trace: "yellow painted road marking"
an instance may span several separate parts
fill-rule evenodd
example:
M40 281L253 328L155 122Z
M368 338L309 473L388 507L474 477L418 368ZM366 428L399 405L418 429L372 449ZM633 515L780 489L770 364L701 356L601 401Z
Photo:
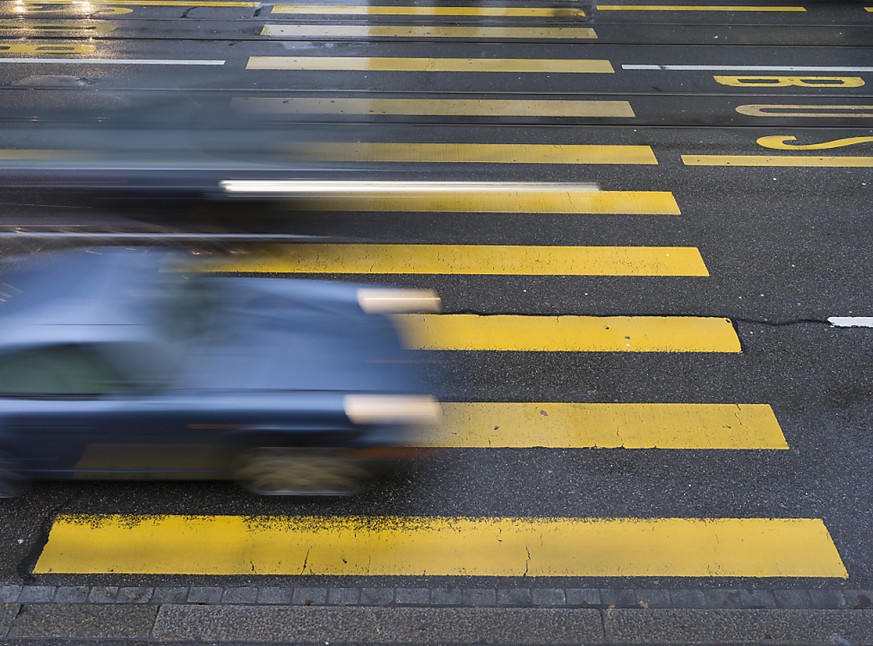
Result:
M413 445L450 448L533 448L575 449L591 447L637 449L789 449L771 406L763 404L602 403L517 403L513 402L483 403L459 403L443 403L443 421L439 426L426 432Z
M105 5L154 6L195 7L259 7L261 2L253 2L222 0L106 0L90 0L86 3L80 0L37 0L36 5L68 5L75 9L84 9L86 4L98 7Z
M18 53L41 54L86 54L96 52L96 46L88 44L45 44L13 43L5 42L0 44L0 53Z
M662 518L646 519L372 517L279 517L138 515L79 516L63 515L55 519L46 544L34 569L35 574L317 575L358 576L546 576L811 577L848 578L848 574L824 523L818 519L719 518L715 519Z
M873 156L793 156L789 155L775 156L707 155L682 155L682 162L688 166L723 166L756 167L770 166L775 167L833 167L848 168L873 167Z
M483 17L584 17L585 13L578 9L538 7L487 7L465 6L420 6L398 5L280 5L273 6L271 13L280 14L310 15L315 14L417 16L460 16Z
M432 275L527 275L704 276L709 275L699 251L692 247L609 247L462 245L408 245L306 244L269 247L254 255L208 266L212 271L259 273L298 273Z
M440 116L525 117L612 117L631 118L635 115L628 101L591 100L502 100L452 99L383 99L247 97L233 99L232 106L250 111L265 113L343 114L358 115L417 115Z
M426 163L487 163L510 164L614 164L657 165L657 160L650 146L634 145L515 144L468 144L364 142L314 142L310 143L291 143L283 149L292 156L316 161Z
M740 341L729 319L697 317L617 316L606 317L578 316L469 315L465 314L425 315L395 315L397 322L408 347L421 350L558 352L741 352Z
M781 118L790 117L819 118L868 118L873 117L873 112L855 112L862 110L873 110L873 105L815 105L805 104L797 105L775 104L748 104L738 106L734 109L739 113L750 116L763 117L777 117Z
M789 144L789 142L798 140L796 136L790 136L775 135L760 137L755 143L765 148L780 150L787 150L791 151L798 150L808 151L817 150L825 150L843 147L865 143L873 143L873 136L867 136L843 138L823 142L808 144Z
M264 25L260 35L269 36L347 38L464 38L489 39L597 39L595 29L579 27L527 27L449 26L395 25Z
M50 34L54 34L72 32L85 32L106 33L114 30L117 26L103 23L93 24L77 21L62 21L47 23L38 23L17 20L8 22L0 22L0 33L13 32L44 32Z
M375 212L508 213L565 214L625 214L680 215L680 210L671 192L661 191L612 191L576 190L569 188L565 190L528 190L484 189L467 192L440 192L424 190L402 192L376 189L346 194L327 191L316 199L302 199L294 202L300 209L318 211Z
M764 6L742 5L621 5L602 5L598 4L596 9L607 11L710 11L733 12L806 12L805 8L801 6Z
M84 157L90 157L94 154L89 151L79 150L78 151L68 150L34 149L0 149L0 160L5 161L30 160L41 160L76 159L80 159Z
M613 74L614 69L608 60L559 59L494 59L472 58L403 58L381 57L271 56L250 56L246 68L252 70L333 71L452 72L525 73L586 73Z

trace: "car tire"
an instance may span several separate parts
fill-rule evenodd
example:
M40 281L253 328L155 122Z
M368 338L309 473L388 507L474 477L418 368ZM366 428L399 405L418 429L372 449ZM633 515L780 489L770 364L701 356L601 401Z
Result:
M22 473L19 460L11 453L0 450L0 499L5 499L18 497L27 489L29 482L27 478Z
M370 474L364 462L350 458L335 450L309 449L292 449L264 447L247 450L236 459L234 467L235 480L246 490L257 495L288 496L349 496L359 492Z

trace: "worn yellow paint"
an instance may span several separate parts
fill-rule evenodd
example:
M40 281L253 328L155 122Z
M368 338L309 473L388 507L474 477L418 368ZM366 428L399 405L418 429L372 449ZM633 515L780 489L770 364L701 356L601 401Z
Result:
M402 58L386 57L266 56L250 56L245 69L253 70L320 71L418 72L550 73L580 73L613 74L614 69L608 60L563 59L511 59L489 58Z
M271 13L281 14L309 15L314 14L351 15L437 16L500 17L584 17L584 11L576 9L541 7L489 7L467 6L425 6L403 5L279 5L274 6Z
M527 448L538 447L558 449L602 448L649 449L720 449L785 450L788 446L772 408L765 404L603 403L507 402L483 403L465 402L461 403L443 403L443 419L440 425L422 432L412 444L419 446L451 448Z
M757 167L767 166L778 167L827 167L850 168L873 167L873 156L794 156L790 155L772 156L704 155L682 155L683 163L688 166L724 166Z
M0 53L9 53L48 54L88 54L96 51L96 46L91 44L69 43L40 43L0 42Z
M270 246L250 255L207 265L212 272L278 273L385 274L472 275L593 275L638 276L708 276L708 272L698 249L691 247L501 246L497 245L308 244Z
M62 21L42 23L16 20L12 21L0 22L0 33L17 32L27 33L31 32L44 33L49 35L72 33L83 35L90 33L107 33L115 30L116 26L108 23L90 23L78 21Z
M873 112L861 112L865 110L873 110L873 105L825 105L795 104L790 105L782 104L745 104L735 108L738 113L750 116L763 117L778 117L782 118L791 117L818 118L873 118Z
M755 142L761 146L769 149L794 151L795 150L808 151L833 149L866 143L873 143L873 136L865 136L842 138L823 142L808 144L789 144L788 142L796 141L798 137L794 136L773 135L761 137Z
M438 25L345 25L341 24L309 25L299 25L265 25L260 34L264 36L276 36L326 38L409 38L413 39L432 38L511 39L597 39L595 29L584 27L517 27Z
M509 164L605 164L658 165L657 160L650 146L636 145L518 144L475 143L355 142L297 142L284 146L283 150L292 157L313 161L373 162L420 163L486 163Z
M671 317L653 316L551 316L495 315L488 316L461 314L429 315L395 315L395 320L408 347L421 350L557 352L741 352L740 341L729 319L682 316Z
M631 118L635 116L629 102L605 100L515 100L507 99L491 100L469 99L383 99L268 97L239 97L232 100L232 106L249 111L267 113L344 114L365 115L479 116L486 117L547 117L558 118L589 117L612 117Z
M712 78L721 85L736 87L843 87L847 88L864 86L865 82L861 77L811 76L770 76L766 75L744 76L726 76L716 75Z
M727 5L630 5L626 4L614 5L604 5L598 4L596 9L606 11L697 11L738 12L806 12L805 8L801 6Z
M508 576L807 577L847 578L848 573L824 523L818 519L724 518L487 518L364 516L289 516L275 517L147 515L63 516L56 518L33 573L40 574L308 575L365 576Z

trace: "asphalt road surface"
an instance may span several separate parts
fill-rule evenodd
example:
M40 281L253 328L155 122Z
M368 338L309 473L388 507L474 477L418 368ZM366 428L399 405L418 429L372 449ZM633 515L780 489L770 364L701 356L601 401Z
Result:
M315 236L319 246L268 246L232 271L331 277L438 289L445 313L428 321L421 357L459 423L445 451L352 499L302 501L252 497L228 483L37 483L26 497L0 504L0 581L9 585L357 590L350 604L364 604L360 590L391 589L393 604L420 594L437 606L436 590L521 590L548 606L544 592L576 590L607 590L706 591L833 593L862 605L873 585L873 463L873 335L869 257L873 236L873 4L861 2L788 2L690 5L494 2L331 5L137 0L94 2L0 2L0 166L7 189L0 197L3 226L94 225L112 209L43 179L80 164L118 174L159 169L170 150L179 169L227 179L299 177L526 183L510 191L473 190L450 195L377 193L346 201L328 197L301 205L211 201L173 210L138 202L134 218ZM167 136L151 122L169 96L232 110L232 121L207 127L212 111L195 109ZM111 115L116 109L129 115L113 126Z

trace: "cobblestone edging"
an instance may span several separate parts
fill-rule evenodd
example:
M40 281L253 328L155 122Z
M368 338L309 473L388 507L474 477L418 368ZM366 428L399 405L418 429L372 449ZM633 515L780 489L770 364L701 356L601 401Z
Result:
M419 588L397 587L313 587L251 586L229 587L197 586L89 586L0 584L0 603L41 604L189 604L421 607L567 608L736 609L836 609L873 608L873 591L859 590L712 588L635 589L559 588L471 588L449 587Z

